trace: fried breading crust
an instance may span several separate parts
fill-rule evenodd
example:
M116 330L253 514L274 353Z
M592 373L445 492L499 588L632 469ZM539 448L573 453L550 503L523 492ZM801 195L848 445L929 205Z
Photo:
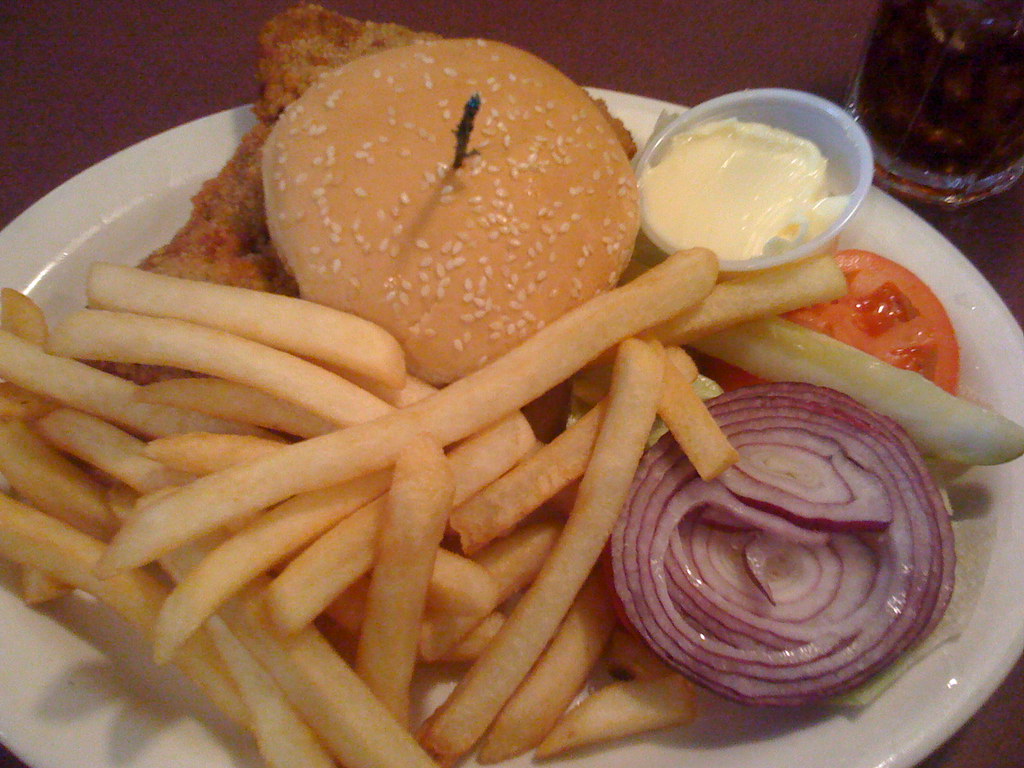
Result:
M260 164L263 144L277 116L323 72L367 53L434 37L393 24L356 21L311 4L301 4L273 17L264 27L259 37L260 96L253 108L259 122L243 137L235 154L216 176L205 183L192 200L193 210L187 222L168 243L147 257L139 266L158 273L294 295L298 292L294 282L274 253L268 236L265 219Z
M257 117L263 122L274 122L286 106L305 91L322 72L336 68L361 56L421 40L438 39L438 35L410 30L397 24L354 20L310 3L305 3L285 11L269 20L259 35L259 56L258 67L261 83L261 95L254 108Z
M206 181L192 200L193 208L189 219L168 244L149 255L141 264L142 268L163 274L286 294L297 295L294 282L273 253L266 229L260 168L261 147L272 126L258 122L243 138L233 157L214 178Z

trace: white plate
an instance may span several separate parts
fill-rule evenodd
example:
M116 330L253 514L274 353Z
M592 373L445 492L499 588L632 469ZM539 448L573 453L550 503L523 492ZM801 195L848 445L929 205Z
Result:
M1024 580L1024 529L1017 508L1024 497L1024 462L972 471L953 489L956 500L969 506L993 542L991 552L980 561L983 576L974 611L962 634L916 665L877 701L854 718L817 709L771 712L708 701L706 713L692 726L593 751L562 764L598 768L617 766L748 768L909 768L953 734L994 690L1024 648L1024 604L1017 593ZM261 765L247 738L218 718L174 671L154 669L139 639L91 601L75 596L38 611L25 608L12 591L13 570L0 569L0 739L34 768L193 768L240 768ZM0 284L29 291L50 314L58 315L83 303L82 279L86 265L99 258L131 263L166 240L187 216L189 195L221 166L251 121L248 110L238 108L211 116L149 139L91 168L49 194L0 233ZM1024 335L995 292L959 252L911 211L875 190L843 244L876 249L909 266L928 281L948 308L962 340L965 391L1020 423L1024 420ZM661 110L678 107L624 94L597 91L640 140L648 134ZM531 765L528 757L512 765Z

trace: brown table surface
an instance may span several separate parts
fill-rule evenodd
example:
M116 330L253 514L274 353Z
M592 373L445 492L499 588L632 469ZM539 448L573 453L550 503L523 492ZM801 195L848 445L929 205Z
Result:
M0 226L4 226L42 195L82 170L137 141L190 120L252 100L255 90L255 37L262 20L290 4L285 0L44 0L17 0L0 4ZM353 17L391 21L452 36L484 36L519 45L552 62L578 82L688 105L741 87L796 87L841 102L871 22L875 1L765 0L548 0L508 0L481 4L440 0L363 0L325 3ZM1024 320L1024 184L997 198L951 213L918 206L914 208L957 245L997 289L1019 322ZM1018 768L1024 761L1024 664L1019 664L981 710L949 742L921 764L921 768ZM23 764L0 746L0 768L22 768Z

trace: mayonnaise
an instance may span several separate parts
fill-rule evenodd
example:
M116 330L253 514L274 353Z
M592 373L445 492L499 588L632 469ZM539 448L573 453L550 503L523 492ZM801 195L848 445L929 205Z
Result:
M654 239L672 250L698 246L709 248L723 261L735 261L784 252L822 233L846 206L847 196L830 196L826 187L826 160L813 142L777 128L732 118L700 125L673 138L670 147L658 163L641 174L640 187L645 223Z

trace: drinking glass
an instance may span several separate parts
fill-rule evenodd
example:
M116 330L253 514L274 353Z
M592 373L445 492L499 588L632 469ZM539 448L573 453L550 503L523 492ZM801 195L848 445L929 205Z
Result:
M1024 0L882 0L874 28L850 94L849 107L870 137L875 155L877 184L915 198L958 206L1008 189L1024 172Z

